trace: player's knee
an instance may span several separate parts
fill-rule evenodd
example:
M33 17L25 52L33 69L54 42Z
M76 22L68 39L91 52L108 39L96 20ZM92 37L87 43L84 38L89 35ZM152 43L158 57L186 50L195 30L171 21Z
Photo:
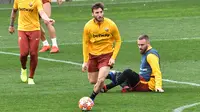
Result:
M98 78L97 83L101 84L104 83L105 79L106 78Z
M90 84L96 84L97 81L92 79L89 79Z
M127 74L132 74L133 71L130 69L125 69L123 72L123 74L129 75Z
M139 79L139 75L134 71L130 69L127 69L123 71L123 74L128 78L133 77L137 79Z
M27 52L23 52L19 55L22 57L27 57L29 54L28 50Z
M91 82L90 80L90 84L96 84L96 81L92 80Z
M36 52L30 52L30 56L35 57L33 56L38 56L38 53Z

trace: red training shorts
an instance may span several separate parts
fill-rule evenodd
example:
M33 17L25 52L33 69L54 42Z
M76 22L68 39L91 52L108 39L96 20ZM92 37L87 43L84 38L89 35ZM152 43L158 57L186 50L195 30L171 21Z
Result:
M149 89L148 82L146 82L144 78L141 76L140 77L140 81L136 86L132 88L132 91L141 91L145 92L148 91L152 91Z
M88 68L88 72L95 72L99 71L100 68L104 66L111 66L107 64L109 63L109 61L112 56L113 53L106 53L108 54L96 55L89 54Z
M44 4L49 2L50 4L51 2L51 0L42 0L43 5Z

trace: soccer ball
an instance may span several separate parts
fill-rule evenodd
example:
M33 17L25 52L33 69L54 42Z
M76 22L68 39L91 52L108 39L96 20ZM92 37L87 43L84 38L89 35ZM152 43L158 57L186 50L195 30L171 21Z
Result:
M78 104L79 108L84 111L90 111L94 105L94 103L91 98L87 97L83 97L79 100Z

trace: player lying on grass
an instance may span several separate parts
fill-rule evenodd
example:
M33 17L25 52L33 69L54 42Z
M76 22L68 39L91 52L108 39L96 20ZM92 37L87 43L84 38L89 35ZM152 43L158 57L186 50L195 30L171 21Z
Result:
M122 88L121 92L136 91L141 91L145 92L152 91L160 92L164 92L164 90L162 88L162 74L160 70L160 57L157 51L151 47L149 37L146 35L140 35L137 41L138 47L142 56L141 59L140 70L139 74L134 71L130 69L127 69L122 72L112 71L108 74L107 79L113 80L112 81L112 83L105 85L101 91L101 92L105 92L114 87L118 85L120 85Z

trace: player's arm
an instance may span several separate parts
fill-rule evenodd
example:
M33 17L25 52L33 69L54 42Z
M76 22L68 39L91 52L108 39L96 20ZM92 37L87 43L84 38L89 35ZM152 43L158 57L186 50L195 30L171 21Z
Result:
M112 26L113 24L112 28L113 32L112 34L115 40L115 45L113 54L111 58L115 60L117 56L121 46L121 38L118 28L114 22L113 22Z
M10 18L10 26L12 26L13 28L15 20L17 13L18 9L14 9L13 7Z
M51 20L46 14L44 11L45 10L41 10L40 9L39 14L43 20L47 21L51 21ZM52 21L53 21L53 20L52 19Z
M82 40L83 50L83 62L86 63L88 62L89 56L89 48L88 50L89 46L89 36L87 28L87 26L84 27L84 28Z
M39 14L43 20L54 23L55 21L54 20L49 18L45 12L44 12L41 0L37 0L37 4L36 2L38 13L39 11Z
M164 92L164 90L162 90L162 74L160 70L159 59L155 54L148 54L147 58L147 62L148 62L152 69L152 75L155 76L155 91L162 92Z
M87 26L84 27L84 28L82 40L83 50L83 60L82 71L85 72L86 71L88 67L89 53L89 36L87 28Z
M15 29L14 28L14 24L17 13L18 9L18 0L15 0L13 6L13 7L10 18L10 24L9 29L8 29L11 34L14 33Z

